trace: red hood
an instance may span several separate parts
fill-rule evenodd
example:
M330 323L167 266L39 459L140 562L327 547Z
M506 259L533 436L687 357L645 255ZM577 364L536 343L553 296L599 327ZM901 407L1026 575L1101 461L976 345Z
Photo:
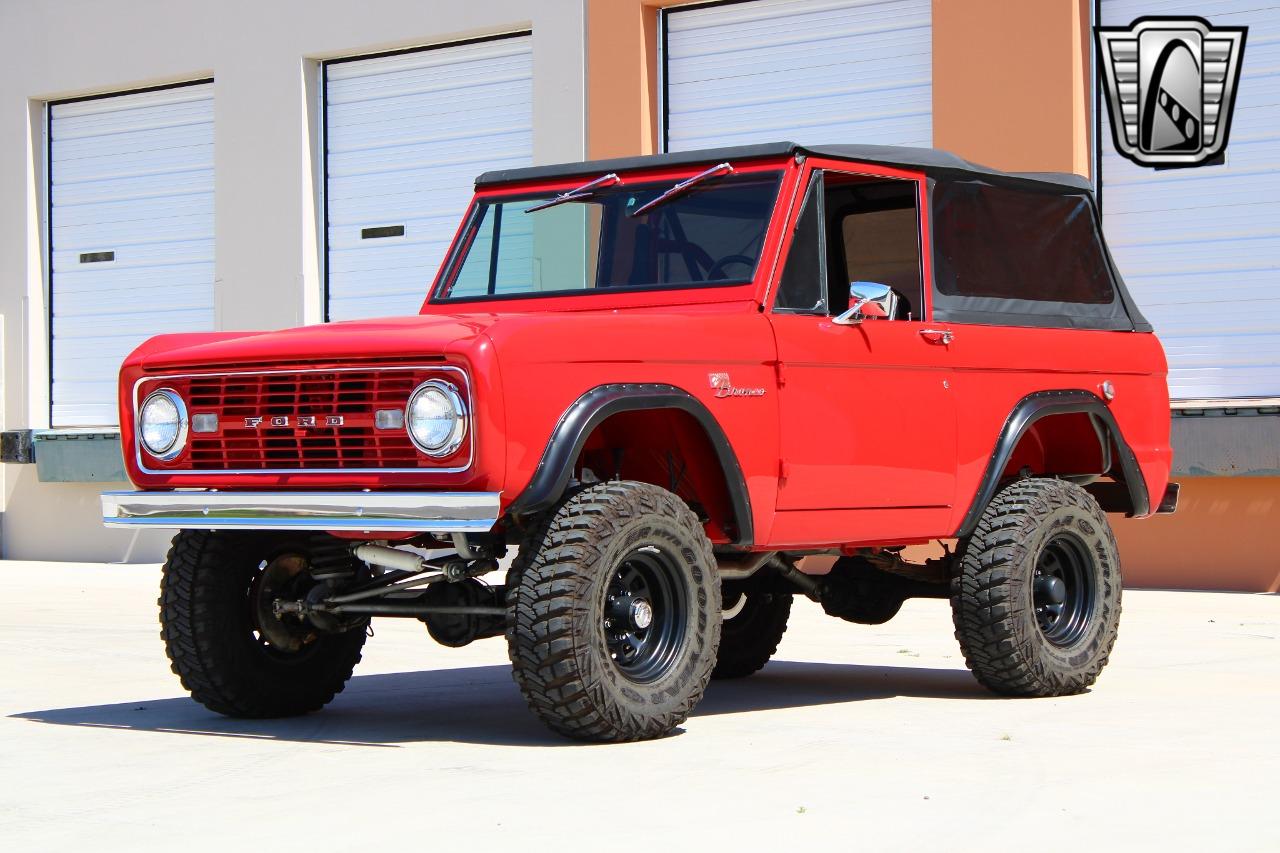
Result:
M279 331L198 333L163 335L151 338L134 351L127 362L149 369L187 366L214 367L234 364L293 363L304 361L340 362L355 359L402 359L419 355L439 355L460 341L471 341L498 319L493 315L413 315L299 327Z
M676 311L667 306L640 306L626 310L550 311L451 314L436 313L315 325L277 331L188 333L156 336L139 346L126 361L126 366L149 370L196 367L213 369L236 365L340 364L358 360L404 360L418 357L465 353L485 347L489 338L500 348L510 348L513 356L543 362L626 358L644 360L654 357L653 341L664 341L663 350L673 356L678 349L692 356L724 345L710 342L706 335L674 332L682 327L705 331L705 324L759 315L747 301L680 306Z

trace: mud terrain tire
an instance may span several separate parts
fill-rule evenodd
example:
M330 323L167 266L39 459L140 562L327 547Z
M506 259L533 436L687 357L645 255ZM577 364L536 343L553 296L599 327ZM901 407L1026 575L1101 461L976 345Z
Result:
M1058 696L1080 693L1092 685L1106 664L1116 638L1121 606L1121 571L1115 540L1108 522L1095 500L1078 485L1051 479L1025 479L1003 487L983 513L971 538L965 545L958 573L952 580L952 606L956 635L967 663L980 683L997 693L1012 696Z
M638 482L618 481L590 485L568 496L527 539L507 578L508 647L516 682L533 712L551 729L570 738L587 741L618 742L662 737L684 722L702 696L715 662L720 633L720 586L711 545L695 515L680 498L656 486Z
M267 718L299 715L321 708L343 689L360 657L366 634L362 627L340 633L298 632L299 649L287 652L271 645L257 626L253 594L263 570L279 556L307 554L307 543L278 535L243 532L188 531L176 535L163 568L159 602L162 637L174 672L196 701L222 715L246 718Z
M752 590L737 592L733 600L725 599L731 610L738 600L736 595L746 596L741 610L730 618L722 619L720 645L716 664L711 677L718 680L747 677L760 670L774 655L785 632L793 598L791 593Z

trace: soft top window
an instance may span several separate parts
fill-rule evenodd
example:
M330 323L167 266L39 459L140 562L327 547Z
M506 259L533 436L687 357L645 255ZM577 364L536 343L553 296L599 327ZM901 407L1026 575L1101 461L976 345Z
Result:
M1091 205L1084 196L1027 192L977 183L949 183L936 190L938 287L943 293L1001 298L1105 304L1114 300L1114 288L1096 234Z
M937 180L932 189L936 318L979 323L1111 329L1134 328L1118 293L1090 197L1086 193L992 184L981 180L959 181Z

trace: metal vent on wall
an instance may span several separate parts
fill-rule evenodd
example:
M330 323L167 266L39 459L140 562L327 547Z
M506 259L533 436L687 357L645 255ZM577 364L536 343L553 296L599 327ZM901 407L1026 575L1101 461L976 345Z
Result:
M528 34L370 58L331 62L325 65L327 255L327 311L330 320L417 313L469 201L475 176L486 170L526 166L532 163L532 41Z

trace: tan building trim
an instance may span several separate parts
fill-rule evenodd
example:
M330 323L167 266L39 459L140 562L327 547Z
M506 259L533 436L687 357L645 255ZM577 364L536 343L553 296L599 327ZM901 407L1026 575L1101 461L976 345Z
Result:
M1091 175L1090 139L1092 88L1090 80L1090 0L964 0L933 0L933 110L934 146L983 164L1009 170L1049 170Z
M654 153L659 150L659 10L682 4L677 0L586 0L587 36L587 153L593 159Z

